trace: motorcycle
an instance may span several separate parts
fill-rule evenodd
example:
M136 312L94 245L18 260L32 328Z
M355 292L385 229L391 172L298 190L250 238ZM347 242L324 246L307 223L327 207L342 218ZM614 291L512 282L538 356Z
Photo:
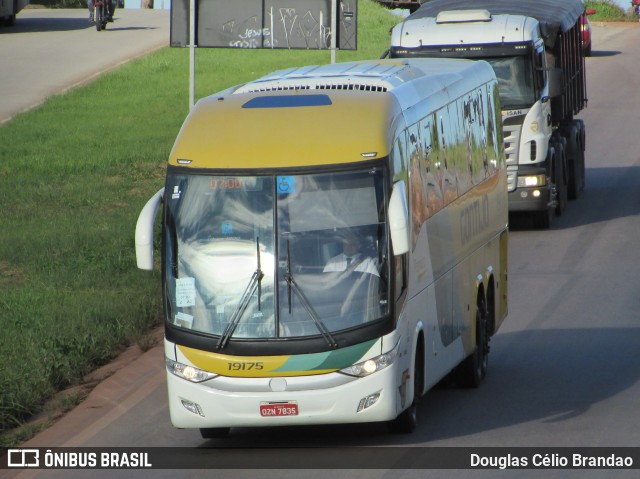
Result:
M106 30L106 25L110 16L110 11L109 0L93 0L93 17L96 27L96 31Z

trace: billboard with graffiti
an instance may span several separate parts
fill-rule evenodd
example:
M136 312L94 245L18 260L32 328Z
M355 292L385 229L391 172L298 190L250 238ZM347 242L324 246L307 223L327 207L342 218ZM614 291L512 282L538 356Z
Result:
M329 49L331 45L332 28L331 23L331 9L333 4L337 4L337 32L336 43L338 50L357 50L356 36L357 26L357 0L195 0L195 45L201 48L286 49ZM189 47L189 0L173 0L171 10L171 34L170 43L172 47Z

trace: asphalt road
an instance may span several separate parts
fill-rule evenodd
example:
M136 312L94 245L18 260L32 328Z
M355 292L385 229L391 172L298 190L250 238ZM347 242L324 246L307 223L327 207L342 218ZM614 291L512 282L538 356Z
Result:
M88 11L83 9L25 9L18 14L15 27L0 27L0 125L16 114L40 104L49 97L90 80L102 72L161 47L169 45L169 10L116 9L115 22L109 23L105 31L98 32L88 19Z
M23 446L185 447L398 446L466 447L491 446L555 447L640 446L640 291L640 155L635 127L640 119L640 95L636 92L640 81L640 27L594 26L594 57L587 59L589 106L581 115L587 126L587 156L586 191L547 232L516 228L510 236L509 315L499 333L493 337L488 378L478 390L434 389L419 406L420 425L412 436L390 435L382 425L234 429L229 439L204 441L196 430L175 430L169 423L161 346L154 348L100 384L83 404ZM638 470L587 471L558 469L506 471L484 470L403 470L400 462L399 469L343 470L240 469L215 471L216 478L388 478L493 478L508 475L520 478L638 478ZM199 478L204 473L196 470L111 471L91 471L91 478L136 477ZM87 478L87 471L58 471L13 472L8 477ZM238 458L238 468L251 466L242 454Z

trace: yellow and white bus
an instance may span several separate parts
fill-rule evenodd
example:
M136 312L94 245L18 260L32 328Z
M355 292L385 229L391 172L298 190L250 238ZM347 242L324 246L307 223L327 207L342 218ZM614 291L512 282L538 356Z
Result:
M388 422L394 432L411 432L416 426L416 402L447 374L465 386L478 386L486 372L489 340L507 315L507 187L497 85L493 70L487 63L464 60L412 59L355 62L284 70L201 99L186 119L170 154L165 185L142 209L135 232L138 268L154 269L153 238L155 213L162 206L162 270L167 378L171 421L178 428L199 428L204 438L225 436L231 427L373 422Z

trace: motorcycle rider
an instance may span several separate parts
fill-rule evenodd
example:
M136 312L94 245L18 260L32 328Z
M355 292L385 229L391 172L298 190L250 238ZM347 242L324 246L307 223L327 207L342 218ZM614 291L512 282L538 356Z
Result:
M107 4L107 22L113 22L113 14L115 13L116 5L116 0L106 0ZM90 15L90 22L94 23L94 17L93 0L88 0L88 7Z

